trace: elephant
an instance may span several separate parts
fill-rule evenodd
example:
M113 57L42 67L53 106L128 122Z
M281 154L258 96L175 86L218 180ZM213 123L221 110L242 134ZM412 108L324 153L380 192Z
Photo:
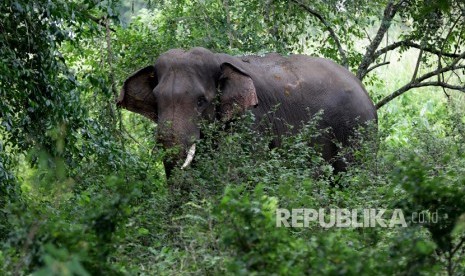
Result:
M328 137L315 142L319 143L322 157L332 163L335 173L346 170L346 163L340 158L335 158L338 154L339 148L336 144L350 145L350 137L358 126L371 121L377 124L377 113L374 105L363 85L351 72L331 60L299 54L284 56L274 53L263 55L232 56L224 53L215 53L205 48L197 47L189 50L172 49L160 55L154 64L141 69L130 76L125 80L117 101L118 106L140 114L154 121L158 128L156 139L166 149L178 146L181 150L177 156L164 160L165 170L168 176L180 161L186 159L181 168L187 167L192 160L195 153L195 141L201 138L200 120L219 120L226 123L249 109L253 113L257 122L268 122L273 133L277 139L273 140L271 147L280 147L280 136L295 134L309 119L312 114L322 111L319 127L331 129L332 139Z

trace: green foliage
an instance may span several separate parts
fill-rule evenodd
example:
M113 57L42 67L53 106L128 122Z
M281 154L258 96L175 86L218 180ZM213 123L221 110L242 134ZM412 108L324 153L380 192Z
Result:
M460 177L456 177L456 171L446 171L438 176L427 177L427 172L434 170L426 167L416 158L412 157L411 159L402 162L395 175L395 181L402 184L403 188L406 190L410 197L407 203L414 205L407 208L411 210L426 210L431 216L434 212L438 213L437 223L428 223L427 226L439 248L443 250L449 250L452 246L452 232L458 219L465 211L465 203L464 179ZM452 179L448 176L452 175Z
M414 91L379 111L379 142L367 139L366 133L373 135L373 126L361 130L353 140L358 147L346 150L351 157L349 171L336 176L309 141L325 134L317 130L318 114L306 123L302 131L282 140L282 147L273 149L268 146L275 137L259 134L252 126L255 118L247 113L226 126L218 122L205 123L193 166L186 170L176 170L168 181L164 178L161 160L166 153L153 142L153 123L136 115L116 109L114 103L122 80L138 68L153 63L159 54L171 48L201 46L227 53L306 52L342 61L335 43L322 22L289 1L249 1L229 0L132 2L132 6L118 1L40 1L8 0L0 6L0 267L4 275L195 274L217 274L267 275L271 274L364 275L459 275L464 272L465 208L465 124L463 95L451 94L447 98L434 89ZM455 51L464 33L454 29L447 35L447 22L462 23L459 1L409 1L399 15L405 24L396 29L400 37L422 42L432 47ZM277 208L345 208L355 210L370 208L402 209L409 225L405 228L322 228L316 221L305 228L276 227ZM347 53L350 67L355 68L360 62L365 28L373 27L387 2L358 0L342 6L340 0L310 3L333 27ZM371 95L377 100L411 77L400 64L393 76L386 72L369 80ZM438 222L414 223L410 218L419 211L430 217L437 215ZM118 10L125 12L125 26L119 24Z
M1 46L2 65L0 69L0 93L2 100L0 107L2 125L10 134L7 138L22 149L29 149L32 145L40 144L50 151L52 147L48 135L42 135L53 128L58 124L64 124L69 129L79 127L84 115L79 100L79 92L76 88L76 81L74 76L67 68L59 51L60 44L71 35L72 29L64 24L61 19L72 16L68 9L73 9L75 5L58 2L52 5L30 3L30 1L7 1L1 5L2 22L0 38Z
M69 168L61 157L53 157L43 151L39 153L38 167L30 172L22 187L23 195L27 201L27 205L19 205L13 206L8 218L11 226L18 231L10 234L8 245L4 248L11 258L6 263L6 268L25 268L34 270L43 266L39 273L46 273L53 270L56 275L73 271L81 275L85 275L85 271L96 273L118 271L115 267L106 263L107 258L114 249L114 244L125 237L125 225L134 213L138 211L137 203L160 188L156 183L160 183L161 179L155 176L144 182L134 179L129 170L118 176L105 176L105 180L100 180L97 175L91 176L94 180L93 185L87 185L83 188L80 180L69 177ZM129 184L129 179L133 179ZM24 240L27 236L26 244Z
M233 256L226 262L228 272L235 274L248 274L252 272L287 274L297 274L303 270L299 258L305 256L305 248L298 245L299 241L295 239L283 228L276 228L276 224L275 220L276 214L277 202L276 198L268 197L264 191L264 187L258 185L251 194L241 186L233 187L227 187L216 211L216 216L218 220L221 246Z

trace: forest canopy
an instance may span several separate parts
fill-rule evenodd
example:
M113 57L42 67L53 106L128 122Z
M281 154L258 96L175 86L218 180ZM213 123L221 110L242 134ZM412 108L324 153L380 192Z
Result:
M319 1L297 0L106 0L4 0L0 5L0 269L5 275L182 274L301 274L462 275L465 271L465 4L462 0L337 0ZM365 86L378 111L378 126L360 130L357 149L348 149L355 157L347 171L335 176L331 168L306 141L318 134L316 115L299 134L287 138L280 149L269 149L270 137L257 135L251 127L254 117L247 114L227 129L217 123L206 125L195 166L186 170L177 170L169 180L165 176L162 160L167 153L157 145L153 134L157 126L145 118L118 108L115 104L124 80L134 71L154 63L161 54L172 48L187 49L198 46L233 55L259 55L276 52L282 55L303 54L331 59L350 70ZM410 219L420 213L438 220L419 223L409 220L407 227L323 228L316 225L300 228L276 228L276 213L279 208L399 209ZM363 132L370 132L377 139L366 139Z

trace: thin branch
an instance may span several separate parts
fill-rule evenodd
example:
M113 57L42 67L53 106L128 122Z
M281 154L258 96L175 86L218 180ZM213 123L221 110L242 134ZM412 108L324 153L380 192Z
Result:
M386 45L389 45L389 28L386 32ZM387 53L385 53L384 57L383 62L386 62L387 58Z
M453 256L450 252L446 258L447 258L447 274L450 276L454 275L453 274L453 267L452 260Z
M364 28L363 30L365 33L367 38L371 45L372 41L372 40L367 30Z
M232 31L231 20L229 4L229 0L223 0L223 6L226 14L227 32L229 42L229 46L231 50L233 47L234 35L233 37Z
M376 105L377 110L392 100L403 94L409 90L413 88L416 88L430 86L437 86L460 91L465 92L465 86L461 87L460 86L456 86L441 82L436 81L434 82L429 82L415 83L415 84L410 82L383 99L379 102Z
M443 87L442 89L444 94L445 94L446 97L448 102L450 101L450 95L447 93L446 88Z
M424 82L413 84L412 84L411 88L416 88L420 87L433 86L441 87L449 89L456 90L460 91L465 92L465 86L461 86L453 85L440 81L434 81L432 82Z
M442 54L446 45L446 42L449 38L461 18L461 16L458 16L456 20L454 22L451 28L449 28L449 30L444 40L443 41L440 52L441 53L437 55L438 59L438 68L442 68L442 61L441 63L442 58ZM438 75L438 81L443 81L444 83L444 73ZM450 99L449 95L444 87L442 89L448 100ZM446 27L448 25L447 23Z
M433 48L423 47L422 46L418 44L408 40L403 40L405 41L399 41L394 43L379 50L374 53L374 57L377 58L389 51L396 49L403 46L407 46L413 48L419 49L423 49L423 51L438 55L441 55L446 57L455 58L459 57L459 55L454 53L444 53L439 50Z
M89 14L86 14L84 15L93 21L101 26L109 29L110 31L115 32L116 32L116 30L110 27L107 27L108 24L106 24L106 17L100 18L98 18L94 16Z
M407 91L413 88L428 86L438 86L465 92L465 86L457 86L438 81L434 82L422 82L432 77L442 73L456 70L461 69L465 69L465 65L457 65L458 62L465 58L465 51L460 54L457 58L452 61L452 63L445 67L436 69L437 70L432 71L412 80L408 83L394 92L384 98L376 104L376 108L379 109L387 103L397 97L403 94Z
M462 237L460 241L457 245L452 251L451 254L454 255L463 244L464 246L465 240L465 236L463 237Z
M342 65L347 68L348 68L348 60L346 54L346 53L343 49L339 39L334 30L331 26L324 18L319 12L311 8L297 0L292 0L292 2L293 2L305 10L310 14L318 19L326 28L332 38L335 42L342 60Z
M106 38L107 60L109 68L109 73L113 98L113 100L109 106L111 114L113 118L111 119L115 120L115 113L116 113L119 125L119 130L121 133L123 123L121 113L121 111L115 109L114 103L118 96L118 92L116 88L116 84L114 71L113 60L114 55L111 46L111 41L110 24L108 16L104 22L105 22L106 32ZM124 176L127 184L129 183L129 179L125 169L124 171ZM124 141L120 139L123 152L126 152Z
M444 40L443 41L440 52L442 54L443 51L446 44L446 42L449 38L459 21L462 19L462 16L458 16L456 20L454 22L452 26L450 27L448 32Z
M367 74L373 70L379 67L390 64L389 60L388 62L384 62L379 64L377 64L367 69L366 75Z
M411 82L412 81L413 83L416 78L419 68L421 61L421 60L423 53L423 49L421 49L418 56L416 64L413 75L412 76Z
M448 81L445 81L444 72L442 73L437 75L437 80L440 82L445 82L447 83ZM441 55L438 55L438 69L440 69L442 68ZM450 97L449 94L447 92L445 87L442 87L443 92L449 101ZM451 78L449 76L448 80Z
M453 275L456 265L453 264L453 258L455 254L460 248L464 244L465 240L465 236L463 237L462 237L458 244L457 243L456 247L449 250L449 253L447 257L448 262L447 265L448 275Z
M113 69L113 52L111 46L111 36L110 31L111 29L109 25L109 18L106 18L105 23L106 30L106 34L105 38L106 38L107 59L108 65L110 69L110 74L111 88L113 95L115 99L118 97L118 92L116 88L116 84Z
M441 55L438 55L438 69L442 68ZM444 81L444 73L443 73L439 75L438 76L438 81Z
M458 72L452 71L452 73L449 77L448 79L450 79L452 76L453 73L457 78L459 81L459 82L463 82L462 77L458 74L456 73Z

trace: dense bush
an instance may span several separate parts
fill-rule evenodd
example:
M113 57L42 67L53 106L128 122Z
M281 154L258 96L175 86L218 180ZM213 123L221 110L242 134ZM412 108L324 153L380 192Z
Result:
M260 136L251 128L252 116L247 114L227 129L220 125L205 125L206 137L201 141L194 166L188 170L178 170L167 184L160 174L148 175L147 163L157 167L156 154L139 156L137 160L125 159L127 166L116 173L107 173L84 186L79 178L70 177L64 160L39 151L39 165L23 180L22 195L24 202L10 208L9 222L14 231L3 245L1 259L5 272L37 271L38 275L74 273L79 275L103 273L171 273L298 274L302 272L321 274L408 274L421 272L428 275L446 271L458 273L464 269L463 241L465 202L463 170L464 136L459 123L444 137L431 136L422 126L412 130L415 144L401 152L383 143L377 155L372 153L369 143L357 150L353 164L334 187L331 169L307 143L309 136L319 135L314 127L317 119L310 121L299 135L283 139L283 148L269 149L267 145L272 137ZM439 213L439 223L415 224L407 219L408 228L323 228L315 223L306 228L290 228L276 227L276 208L328 208L401 208L407 218L414 212ZM451 116L463 122L463 115L451 112Z
M379 109L379 126L366 126L353 137L355 147L344 150L350 164L347 172L333 176L332 168L308 142L326 131L317 131L318 114L314 115L299 134L283 138L281 148L268 148L273 136L257 133L253 127L255 118L247 113L226 126L218 122L203 124L203 139L199 143L193 166L185 170L177 169L168 181L165 177L161 160L166 153L153 141L154 124L145 119L117 109L114 104L120 81L137 68L153 62L161 52L174 47L203 46L232 53L278 51L282 53L305 50L338 59L336 47L317 47L322 43L335 44L316 28L298 8L283 1L241 1L230 1L229 19L218 1L165 1L154 3L152 9L142 11L126 28L116 25L119 1L34 1L16 0L0 5L0 97L0 275L31 275L234 274L248 275L291 274L434 275L438 274L459 275L465 273L465 123L464 96L431 89L413 91ZM402 209L408 227L324 228L316 223L300 228L277 227L276 214L278 208L351 209ZM334 15L337 11L329 1L315 4L326 11L344 35L342 39L347 45L350 66L354 68L361 59L353 39L365 35L358 29L349 28L355 19L349 16L345 25ZM396 70L383 71L368 80L370 95L377 100L383 98L400 81L411 78L400 63ZM416 223L410 219L420 212L430 217L437 215L438 222ZM447 43L453 43L461 34L452 32ZM439 1L447 11L454 1ZM420 20L423 9L411 9ZM367 8L381 8L379 0ZM361 13L357 7L347 6L355 14ZM363 19L359 24L367 26L369 20Z

